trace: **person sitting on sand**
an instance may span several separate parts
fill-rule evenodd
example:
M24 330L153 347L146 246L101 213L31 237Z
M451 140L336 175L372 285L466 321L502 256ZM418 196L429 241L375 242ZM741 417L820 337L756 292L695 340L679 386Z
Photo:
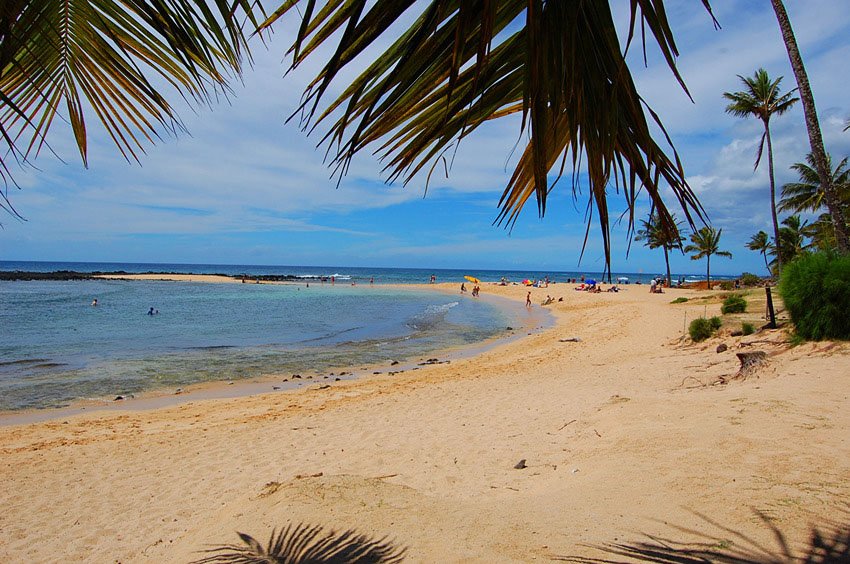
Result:
M461 293L465 293L467 291L465 285L465 283L462 283L460 289Z
M479 297L480 289L480 288L477 284L473 287L472 292L472 296L475 297Z
M550 305L550 304L554 302L554 298L553 298L549 295L547 295L546 299L543 301L541 305L544 306Z

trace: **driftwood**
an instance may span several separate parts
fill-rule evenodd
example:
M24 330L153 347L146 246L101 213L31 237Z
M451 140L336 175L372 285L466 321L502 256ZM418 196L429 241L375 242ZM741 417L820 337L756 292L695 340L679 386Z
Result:
M738 378L746 378L753 374L757 370L768 363L767 354L762 351L753 351L751 352L741 352L736 354L740 362L741 366L736 376Z

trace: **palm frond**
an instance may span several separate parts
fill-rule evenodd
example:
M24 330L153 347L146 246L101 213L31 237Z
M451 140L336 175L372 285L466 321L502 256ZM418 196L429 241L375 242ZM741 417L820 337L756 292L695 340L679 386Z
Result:
M182 97L202 103L226 89L230 80L241 73L247 50L244 28L253 31L263 16L262 8L251 0L175 0L150 2L145 0L9 0L0 15L0 131L11 153L24 162L44 148L57 114L70 123L83 163L87 163L88 131L86 113L93 112L126 159L137 159L145 144L155 141L164 132L181 127L174 110L151 75L157 75ZM0 158L0 178L10 179L7 163Z
M313 2L306 2L301 27L291 50L294 69L320 46L338 36L335 50L309 86L296 113L309 131L321 123L331 124L320 143L326 143L335 175L345 175L354 156L368 146L376 147L391 181L411 182L419 173L429 172L468 135L489 120L513 113L521 113L521 130L531 136L502 195L496 223L512 227L526 203L534 197L540 216L545 214L548 194L565 168L572 165L574 195L578 190L575 173L585 164L590 185L589 204L596 209L607 263L610 259L608 189L623 190L631 232L633 226L635 201L641 189L645 189L662 222L674 230L671 214L661 196L662 183L670 187L689 224L703 217L703 210L689 186L675 148L666 153L650 134L650 123L661 125L657 115L643 103L632 80L607 2L545 2L541 0L432 0L423 4L414 23L333 101L319 109L330 85L355 58L389 30L414 3L410 0L335 0L316 13ZM678 53L662 3L652 0L631 1L631 27L626 49L638 24L654 38L678 82L684 86L674 64ZM285 2L263 25L269 26L298 3ZM560 160L560 170L553 181L549 177Z
M350 530L341 533L325 532L321 526L311 526L300 523L288 525L279 532L273 530L266 547L249 535L242 533L238 534L244 545L225 545L204 551L210 555L193 562L193 564L392 564L401 562L407 549L396 547L385 539L376 540Z

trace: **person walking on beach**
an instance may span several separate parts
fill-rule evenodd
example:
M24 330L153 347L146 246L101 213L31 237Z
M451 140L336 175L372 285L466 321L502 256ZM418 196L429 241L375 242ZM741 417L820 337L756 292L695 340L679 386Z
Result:
M528 291L526 301L526 307L531 308L532 304L531 297L531 293L532 292Z

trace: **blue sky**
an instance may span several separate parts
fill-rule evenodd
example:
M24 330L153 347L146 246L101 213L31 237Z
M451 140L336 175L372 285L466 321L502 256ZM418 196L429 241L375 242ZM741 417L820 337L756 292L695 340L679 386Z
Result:
M268 49L255 44L255 63L229 100L208 108L184 108L179 112L188 131L149 147L140 164L128 164L89 115L90 167L83 169L69 133L58 122L48 141L62 160L44 151L30 167L14 171L20 190L9 190L12 201L26 221L0 217L0 260L104 261L559 270L602 270L603 254L596 224L592 224L587 250L578 265L586 227L585 212L586 190L574 200L566 182L551 195L545 219L537 218L536 206L530 204L511 233L492 223L498 213L497 202L516 162L519 122L512 118L491 123L461 144L448 178L435 174L426 196L423 176L406 186L385 184L379 161L367 154L359 156L338 188L315 145L319 136L307 137L292 123L283 123L296 106L303 86L322 60L318 57L302 70L284 77L284 52L295 22L291 19L277 28ZM754 173L753 164L762 124L725 115L722 92L742 89L737 74L749 75L762 66L773 76L784 75L783 92L796 85L769 1L717 0L712 4L722 29L716 31L699 1L667 0L666 4L681 55L677 63L695 102L690 101L650 45L646 68L637 44L632 47L632 67L640 93L659 114L683 160L688 179L707 210L712 225L723 229L722 247L733 253L733 259L712 260L715 273L765 272L762 258L743 245L759 229L770 232L769 197L766 162ZM835 161L850 154L850 132L842 132L850 111L846 82L850 49L850 5L846 0L788 0L786 4L806 63L828 149ZM800 105L772 122L778 186L796 179L788 167L809 152ZM663 255L632 243L629 255L625 224L613 228L612 270L653 272L663 270ZM704 264L680 255L670 258L675 272L704 273ZM623 211L622 198L612 192L609 200L612 214ZM617 14L621 29L628 25L626 13ZM641 199L639 217L648 210L648 201Z

